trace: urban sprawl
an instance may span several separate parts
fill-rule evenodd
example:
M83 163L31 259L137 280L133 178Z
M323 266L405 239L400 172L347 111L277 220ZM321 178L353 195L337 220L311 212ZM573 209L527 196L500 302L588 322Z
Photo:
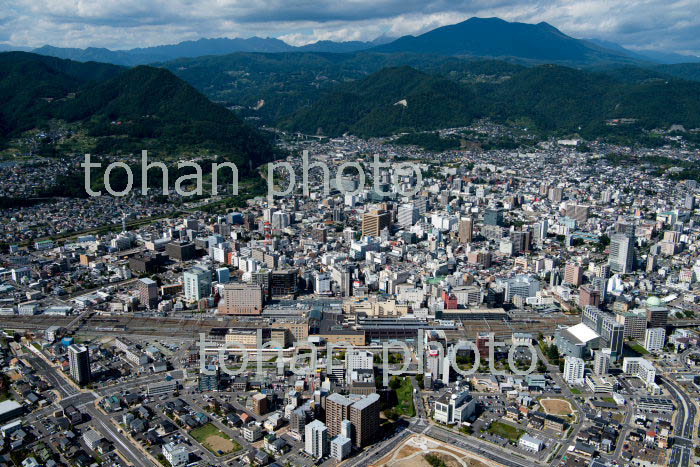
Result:
M430 152L384 139L320 138L279 133L277 142L291 155L286 159L301 181L303 151L331 169L327 181L322 169L311 169L307 195L300 185L286 194L251 198L240 207L228 206L226 188L212 198L143 196L138 189L123 198L53 199L0 210L0 345L0 421L3 455L22 466L116 466L495 465L518 466L695 465L700 387L700 220L698 183L678 176L681 165L699 155L670 133L665 146L646 150L577 140L547 140L525 149ZM81 156L1 163L1 195L30 199L57 175L80 169ZM500 136L509 129L481 121L471 131ZM289 184L289 171L275 171L276 194ZM367 170L364 190L354 169L336 170L348 162ZM395 168L409 161L421 169L420 190L416 174ZM376 156L389 163L377 173L371 169ZM679 167L654 164L658 160L679 161ZM444 137L459 130L441 130Z

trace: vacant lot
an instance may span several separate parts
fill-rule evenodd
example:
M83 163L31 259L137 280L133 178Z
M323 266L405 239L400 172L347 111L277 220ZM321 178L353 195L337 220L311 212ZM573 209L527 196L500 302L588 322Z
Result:
M499 421L495 421L490 426L487 431L492 434L500 436L514 442L517 442L521 436L526 432L516 427Z
M190 435L201 444L217 456L222 456L241 449L241 446L226 434L220 431L217 427L210 423L190 431Z
M570 402L564 399L551 399L541 399L540 403L547 414L566 416L574 413L573 407Z

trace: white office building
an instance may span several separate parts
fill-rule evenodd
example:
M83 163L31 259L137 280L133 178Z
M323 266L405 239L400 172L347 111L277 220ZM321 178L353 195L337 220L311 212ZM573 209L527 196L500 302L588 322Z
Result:
M210 271L199 267L195 267L183 273L185 299L193 301L197 301L203 298L209 297L211 294L211 288L212 276Z
M469 391L465 390L458 394L453 394L447 393L434 402L434 407L433 418L440 423L449 424L460 423L466 421L474 412L476 405L476 401L471 395Z
M639 377L647 386L653 385L655 381L656 370L653 364L649 361L641 357L626 357L623 361L623 372L628 375Z
M536 453L544 449L545 445L544 441L537 438L526 433L520 437L518 443L519 447L526 450L531 452Z

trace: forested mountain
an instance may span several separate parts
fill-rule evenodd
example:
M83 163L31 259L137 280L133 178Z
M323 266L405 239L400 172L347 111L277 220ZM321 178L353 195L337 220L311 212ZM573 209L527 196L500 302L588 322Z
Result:
M631 82L604 74L551 65L521 69L503 82L473 83L457 83L408 68L381 71L360 81L340 86L307 109L303 109L282 122L282 126L290 130L335 136L347 132L365 136L387 135L403 131L417 131L470 124L475 117L489 117L501 122L514 121L548 134L576 132L593 138L608 132L607 120L617 118L635 119L637 128L651 128L682 124L688 127L700 127L700 83L669 78ZM393 105L400 100L405 100L405 106Z
M272 149L262 136L229 110L210 101L191 86L164 69L143 66L130 69L95 63L79 63L26 53L0 53L0 64L4 65L0 71L0 110L4 124L2 136L11 137L24 130L44 125L51 119L82 123L89 135L98 138L96 151L108 154L119 151L137 152L143 149L156 149L161 151L200 150L223 155L246 166L249 159L256 164L271 159Z
M365 79L341 87L309 108L301 110L292 119L282 122L282 126L309 133L336 135L349 132L366 136L385 135L404 130L421 130L457 126L480 115L480 101L469 89L447 79L426 74L406 66L397 68L387 68Z
M405 36L390 43L378 46L370 50L380 52L407 52L457 56L484 57L515 60L526 63L552 63L572 65L587 65L595 63L637 63L639 59L623 52L608 49L588 41L576 39L566 35L554 27L546 23L531 24L506 21L498 18L478 18L474 17L460 23L441 27L417 36Z
M524 68L520 65L494 60L465 60L452 57L403 53L391 54L358 52L353 54L308 53L257 54L236 54L185 59L169 62L162 65L194 86L213 100L229 106L235 106L241 115L258 117L270 125L305 106L309 106L339 85L366 77L385 68L405 66L410 66L419 70L447 77L456 82L495 81L506 79L512 74Z

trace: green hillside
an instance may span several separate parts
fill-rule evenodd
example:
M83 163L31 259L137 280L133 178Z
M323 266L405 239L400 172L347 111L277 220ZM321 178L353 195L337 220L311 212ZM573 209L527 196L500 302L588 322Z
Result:
M180 151L191 153L214 153L247 167L249 159L256 165L272 158L272 148L259 132L250 127L228 109L213 103L189 85L165 69L142 66L131 69L96 63L80 63L25 53L0 54L0 62L6 65L0 72L0 119L3 123L2 136L7 139L31 128L41 128L52 120L80 123L90 136L96 138L95 154L107 155L125 152L137 153L144 149L157 152L161 156L177 155Z

